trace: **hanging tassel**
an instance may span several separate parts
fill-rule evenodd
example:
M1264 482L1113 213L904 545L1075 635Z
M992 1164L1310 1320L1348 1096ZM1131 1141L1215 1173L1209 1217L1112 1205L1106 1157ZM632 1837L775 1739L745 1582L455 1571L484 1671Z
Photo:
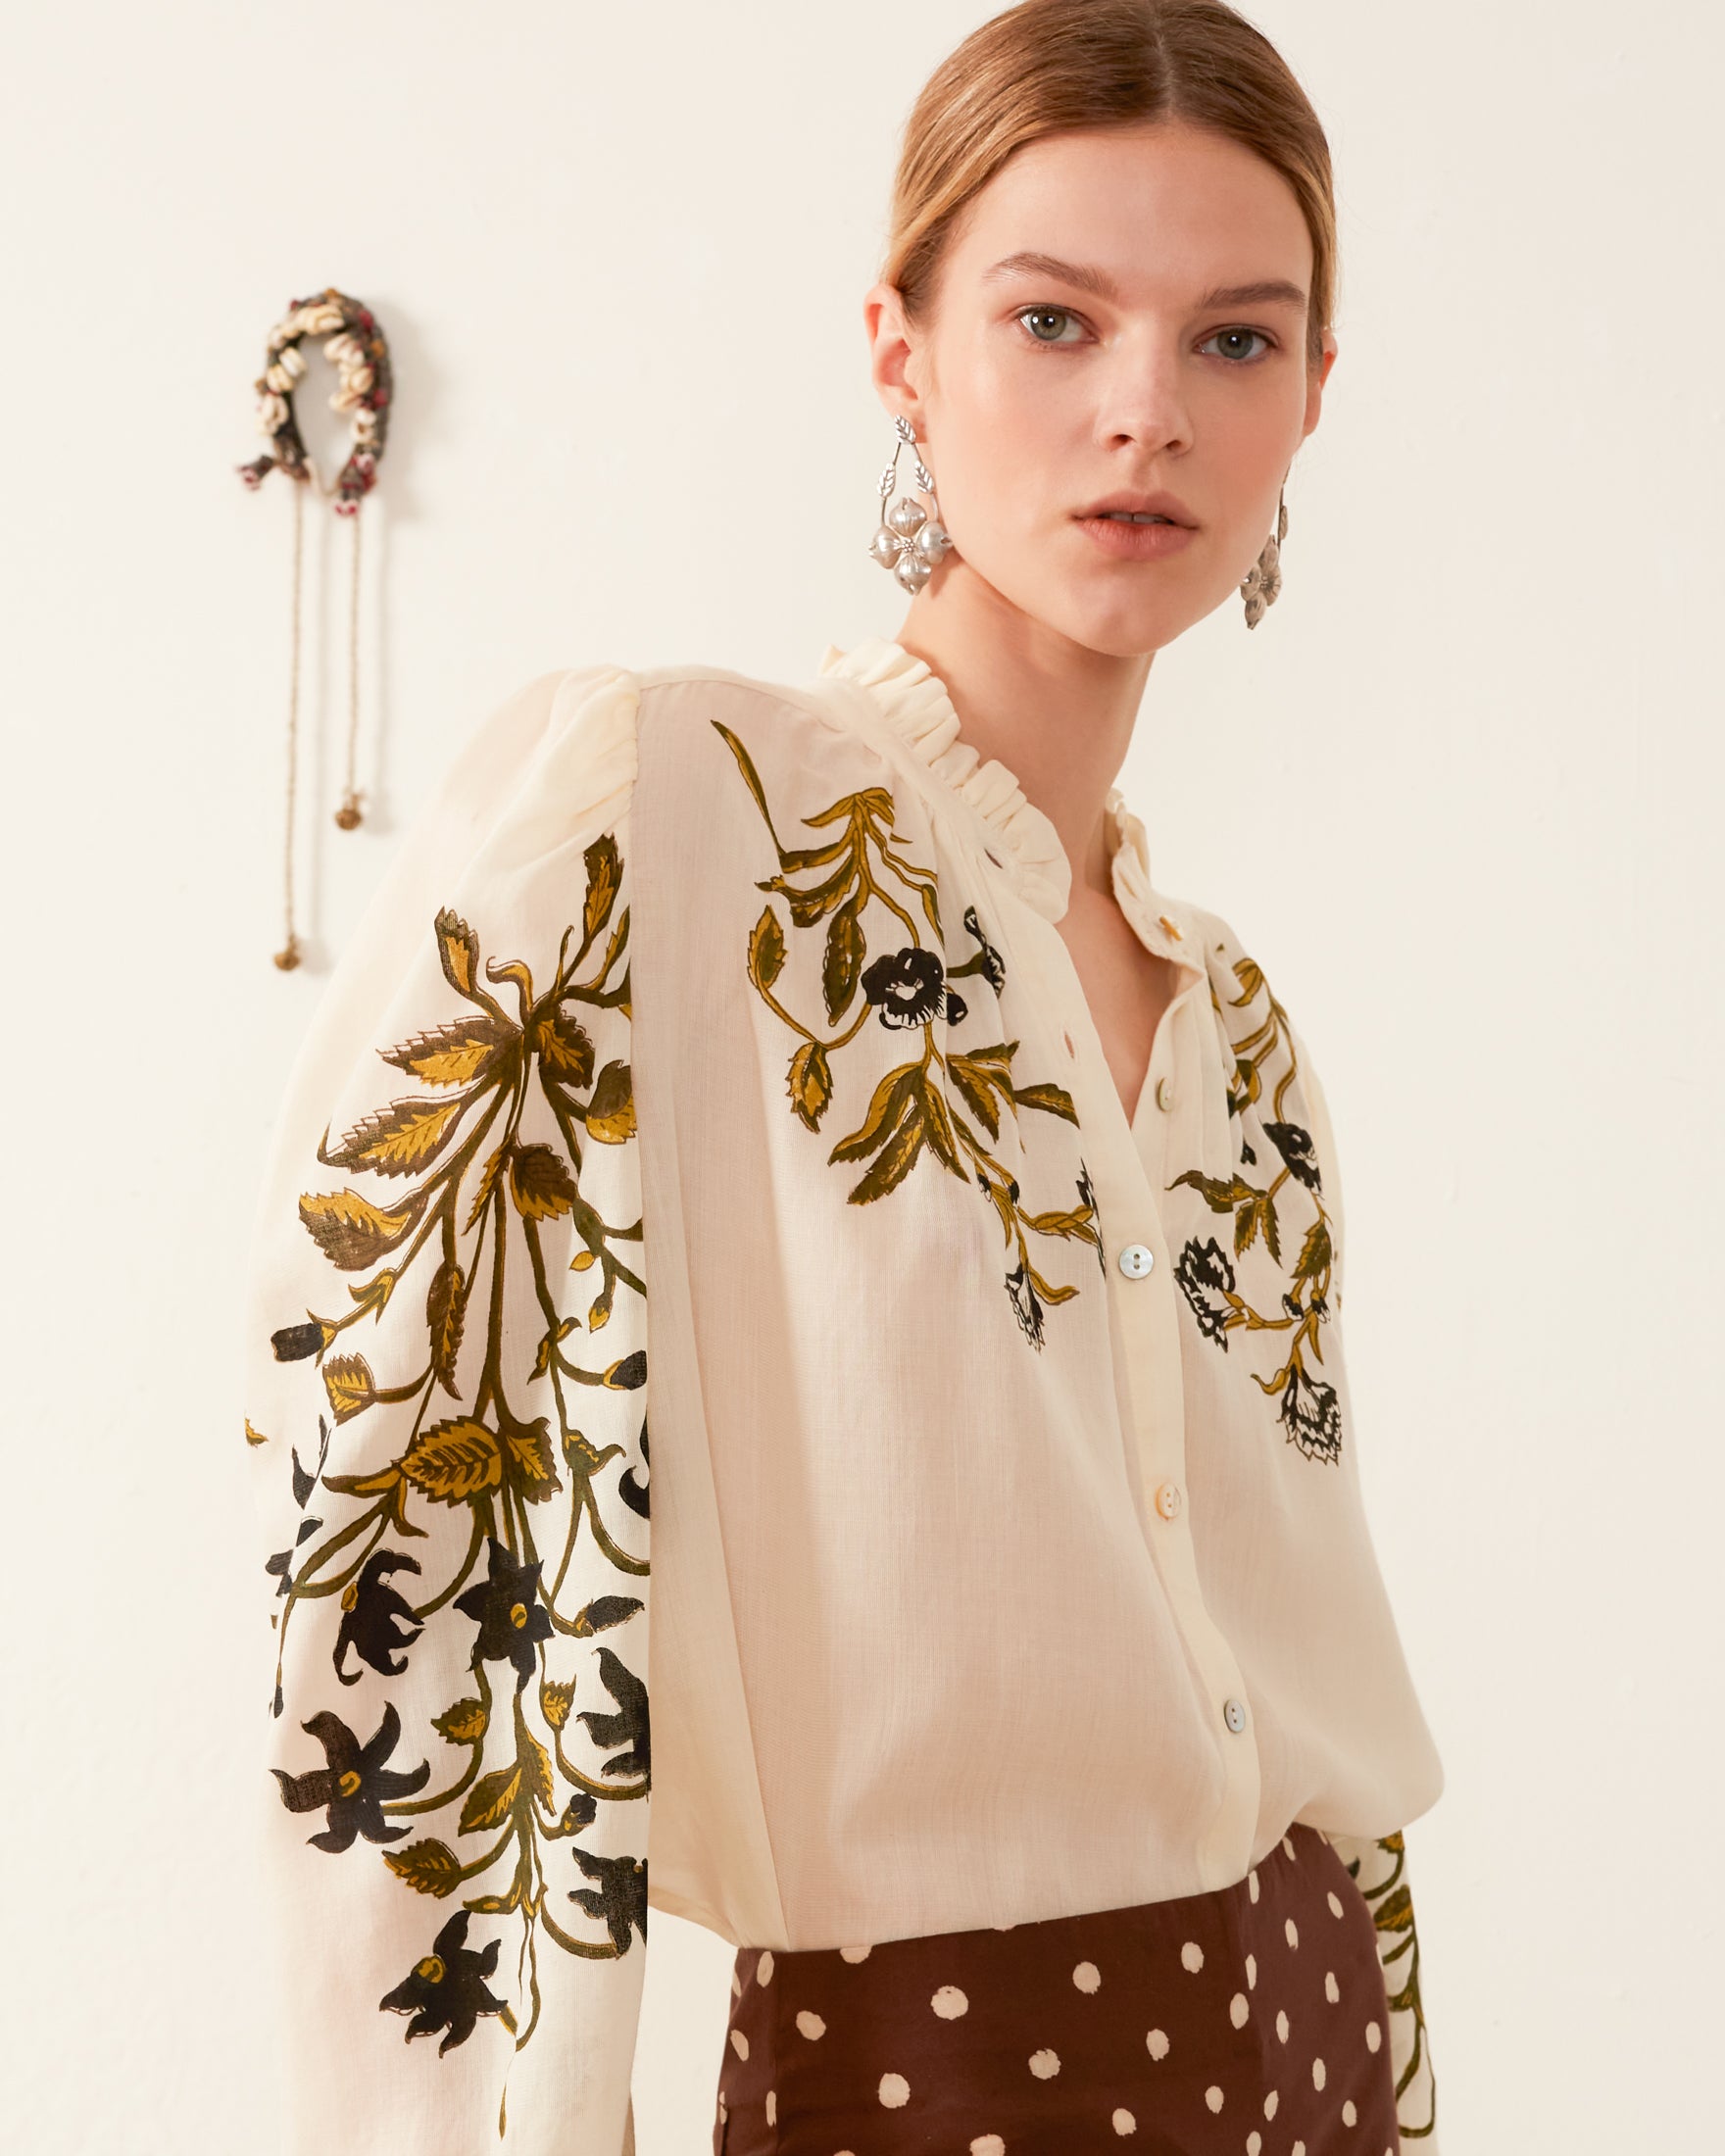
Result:
M394 386L386 340L371 311L332 286L309 298L295 301L270 335L265 372L255 381L259 428L271 441L271 452L236 467L248 490L257 491L271 470L280 468L295 482L283 881L286 937L273 956L277 968L288 971L300 964L303 952L294 925L293 872L300 676L304 486L311 485L325 496L298 427L292 397L307 369L303 339L328 334L324 355L338 368L338 385L330 400L333 411L354 413L354 442L334 486L334 514L353 521L350 558L349 719L345 791L333 817L338 828L351 831L363 822L362 796L357 784L359 711L360 510L375 481L386 436Z

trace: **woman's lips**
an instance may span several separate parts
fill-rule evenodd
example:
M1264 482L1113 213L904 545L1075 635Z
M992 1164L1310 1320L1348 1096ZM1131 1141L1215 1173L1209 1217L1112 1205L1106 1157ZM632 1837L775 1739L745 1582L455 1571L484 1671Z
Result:
M1190 526L1152 522L1144 523L1104 516L1081 516L1073 519L1101 550L1118 559L1145 561L1170 557L1183 551L1198 535Z

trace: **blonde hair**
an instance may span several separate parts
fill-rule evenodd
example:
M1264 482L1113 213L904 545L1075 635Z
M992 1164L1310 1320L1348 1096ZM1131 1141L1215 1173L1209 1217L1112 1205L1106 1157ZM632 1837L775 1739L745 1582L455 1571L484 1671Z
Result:
M907 122L892 196L888 252L879 275L899 288L912 324L930 318L943 256L964 210L1016 148L1057 131L1166 121L1184 122L1237 141L1280 172L1296 195L1310 233L1314 258L1306 335L1308 367L1318 367L1337 293L1337 223L1329 144L1314 110L1287 65L1269 40L1221 0L1023 0L966 37L928 77Z

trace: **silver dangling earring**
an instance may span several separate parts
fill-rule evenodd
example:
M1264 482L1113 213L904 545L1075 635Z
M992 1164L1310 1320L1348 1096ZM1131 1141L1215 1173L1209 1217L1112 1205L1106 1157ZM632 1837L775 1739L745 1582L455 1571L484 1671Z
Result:
M1285 537L1288 526L1287 512L1282 497L1283 490L1279 490L1277 529L1266 542L1257 562L1239 587L1244 599L1247 627L1255 628L1267 609L1277 599L1282 583L1279 554L1281 540Z
M900 415L894 422L898 437L892 460L880 476L879 493L883 506L882 518L867 548L873 560L893 572L903 588L914 596L953 544L939 517L932 476L918 455L913 463L916 487L929 499L928 512L908 493L885 508L896 487L896 469L902 446L916 443L914 428Z

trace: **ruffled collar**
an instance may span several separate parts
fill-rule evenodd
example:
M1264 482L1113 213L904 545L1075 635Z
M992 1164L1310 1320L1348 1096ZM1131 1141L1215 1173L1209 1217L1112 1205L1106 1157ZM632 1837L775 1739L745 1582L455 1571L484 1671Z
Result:
M943 682L923 661L893 640L872 636L845 651L829 643L820 662L820 675L846 678L867 692L874 709L898 736L979 818L993 841L988 850L1009 871L1024 900L1053 922L1064 916L1070 897L1071 865L1055 824L1024 794L1013 772L997 759L984 759L960 736L960 720ZM1191 945L1172 903L1156 895L1150 880L1146 832L1115 786L1106 796L1112 840L1111 870L1116 897L1146 942L1180 963L1192 965Z

